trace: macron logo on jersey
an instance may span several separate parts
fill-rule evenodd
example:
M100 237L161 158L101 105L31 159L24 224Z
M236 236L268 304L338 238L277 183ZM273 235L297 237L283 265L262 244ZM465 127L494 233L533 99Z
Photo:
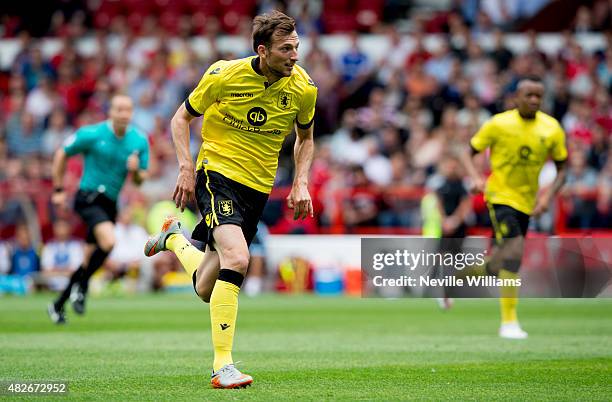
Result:
M251 93L231 93L231 97L240 98L252 98L254 95Z

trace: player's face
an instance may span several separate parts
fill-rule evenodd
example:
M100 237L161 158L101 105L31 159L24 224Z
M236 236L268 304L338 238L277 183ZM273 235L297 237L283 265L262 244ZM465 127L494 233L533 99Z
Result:
M125 129L128 125L132 118L133 109L133 105L132 101L129 97L120 95L114 97L111 102L111 106L109 112L109 116L112 122L114 127L120 129Z
M298 60L299 37L295 31L286 36L273 38L273 42L269 49L265 49L265 56L264 61L270 73L280 78L290 76L295 64Z
M519 85L517 93L517 106L522 117L533 118L538 110L540 109L544 92L544 88L542 84L534 81L522 81Z

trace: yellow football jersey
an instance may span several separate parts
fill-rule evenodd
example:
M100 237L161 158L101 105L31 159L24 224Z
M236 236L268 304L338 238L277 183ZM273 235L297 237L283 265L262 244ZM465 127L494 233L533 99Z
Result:
M285 138L292 130L295 123L301 128L309 128L313 121L317 92L317 88L304 69L295 64L290 77L284 77L269 86L265 76L259 70L259 58L254 56L241 59L228 61L222 60L211 65L185 103L187 110L194 116L204 115L201 135L203 141L197 160L197 169L206 168L261 192L269 193L272 188L277 168L279 153Z
M471 140L471 145L475 150L480 151L490 148L490 160L492 172L487 181L485 193L485 198L489 203L506 205L516 209L526 214L531 214L535 204L538 185L539 174L546 161L551 158L555 161L564 161L567 157L567 151L565 143L565 133L556 119L542 112L538 112L533 120L523 119L516 108L496 115L487 121L474 136Z

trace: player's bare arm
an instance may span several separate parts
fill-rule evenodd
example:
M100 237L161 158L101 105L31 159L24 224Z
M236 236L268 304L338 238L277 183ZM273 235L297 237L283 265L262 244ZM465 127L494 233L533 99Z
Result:
M313 125L308 128L302 129L296 126L296 132L297 136L294 149L295 175L291 191L287 199L288 207L294 210L294 219L310 217L314 216L312 201L308 189L308 179L310 168L312 162L314 150Z
M484 192L485 186L485 180L482 175L477 169L474 163L474 157L479 154L479 151L470 146L469 149L465 150L461 155L461 161L465 168L469 176L472 181L471 191L476 194Z
M63 148L60 147L55 153L52 164L52 175L53 187L52 202L55 207L62 208L66 206L66 194L64 190L64 177L66 166L67 156Z
M183 102L177 111L171 121L171 126L172 136L179 165L179 172L173 196L173 201L182 212L189 201L194 199L195 191L195 170L194 163L191 156L189 143L190 139L189 126L194 117L187 110Z
M539 197L538 197L536 205L533 210L532 215L536 217L544 213L549 209L550 203L552 199L559 191L562 187L566 180L567 172L566 161L555 161L555 165L557 170L557 174L554 181L548 189Z

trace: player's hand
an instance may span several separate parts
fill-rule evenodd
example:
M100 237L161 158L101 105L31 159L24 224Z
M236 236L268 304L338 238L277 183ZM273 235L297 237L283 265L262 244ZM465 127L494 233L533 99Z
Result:
M127 165L127 170L130 172L134 172L138 170L139 168L140 162L139 160L138 151L135 151L128 157L126 167Z
M60 210L66 208L67 204L67 199L66 192L64 191L57 191L52 194L51 199L52 203L54 207Z
M446 235L454 232L457 228L461 222L456 218L452 216L450 216L443 220L442 226L443 232Z
M471 191L474 195L475 194L483 193L485 189L485 180L480 177L473 179L472 184Z
M314 214L312 202L308 189L306 185L294 185L291 190L290 194L287 198L287 204L289 208L294 210L294 220L297 220L299 218L303 219L309 216L312 218Z
M178 176L176 185L173 196L173 199L177 208L179 208L182 213L187 203L195 198L195 174L193 169L181 169Z
M536 205L532 213L532 216L537 217L548 211L550 203L550 198L547 196L542 196L537 199Z

